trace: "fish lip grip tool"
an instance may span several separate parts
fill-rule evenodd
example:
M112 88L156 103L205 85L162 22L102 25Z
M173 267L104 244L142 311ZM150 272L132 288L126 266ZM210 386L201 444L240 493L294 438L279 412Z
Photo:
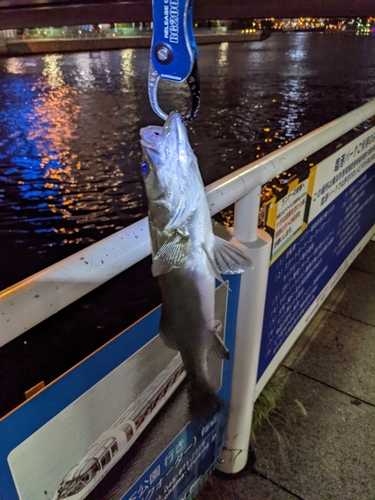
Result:
M153 23L154 27L150 58L150 64L148 80L148 91L151 107L158 116L165 120L169 116L160 107L158 103L157 91L160 78L174 82L182 83L186 80L190 89L192 101L190 112L182 119L186 122L193 119L197 115L200 104L200 82L197 62L198 56L198 50L194 36L192 13L193 0L153 0Z

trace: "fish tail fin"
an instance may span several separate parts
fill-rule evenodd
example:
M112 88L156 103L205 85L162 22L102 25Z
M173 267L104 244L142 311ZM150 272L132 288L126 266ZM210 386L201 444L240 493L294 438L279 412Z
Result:
M216 413L222 411L226 406L224 402L214 391L206 381L199 381L194 379L190 379L189 396L189 409L190 415L193 421L200 425L204 425L213 418Z

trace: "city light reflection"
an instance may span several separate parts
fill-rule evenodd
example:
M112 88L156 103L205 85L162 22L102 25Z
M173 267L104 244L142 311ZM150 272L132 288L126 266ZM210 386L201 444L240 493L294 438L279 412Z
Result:
M87 89L91 87L95 83L95 78L92 71L92 67L91 54L88 52L84 53L78 53L73 55L72 57L74 64L72 68L72 73L74 77L76 83L80 88Z
M22 58L12 57L8 58L5 62L5 67L8 73L15 74L23 74L25 69L24 66Z
M285 137L285 145L290 138L295 138L299 130L309 96L309 91L306 85L306 78L310 75L311 71L308 66L309 48L309 38L302 35L295 39L291 40L289 49L287 53L285 68L283 72L285 77L281 91L282 100L281 107L284 111L283 116L280 120L280 129Z
M65 83L63 78L62 71L60 66L62 55L60 54L51 54L43 57L44 65L43 75L48 77L48 83L52 88L61 86Z
M219 66L224 66L227 64L228 60L228 49L229 45L228 42L222 42L219 47L217 62Z
M53 227L53 221L57 222L70 216L79 193L72 195L71 190L76 191L77 183L74 173L77 155L71 152L71 143L76 137L77 119L80 107L75 100L76 90L65 85L61 68L61 55L50 55L32 61L33 65L42 63L40 78L30 86L15 80L11 83L15 97L22 89L22 101L17 101L17 105L3 111L9 117L6 123L17 123L17 133L11 134L3 142L6 146L5 153L11 156L14 167L7 171L8 176L13 169L13 175L19 177L17 182L20 195L27 202L23 204L23 212L28 209L33 216L28 215L28 222L35 226L35 234L59 232L58 226ZM27 66L22 59L11 58L4 64L8 73L20 75L27 73ZM23 149L25 144L29 145L28 150ZM12 219L8 218L7 225L11 224ZM46 227L39 227L49 221ZM13 210L21 208L14 205ZM13 154L16 147L18 154Z
M130 79L136 77L135 67L134 63L135 57L135 49L125 49L120 52L121 64L121 68L122 82L124 87L129 87Z

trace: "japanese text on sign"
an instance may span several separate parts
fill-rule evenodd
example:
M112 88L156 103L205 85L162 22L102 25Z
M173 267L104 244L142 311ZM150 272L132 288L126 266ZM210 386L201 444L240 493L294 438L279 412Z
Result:
M276 255L297 232L301 229L305 210L308 180L306 180L300 184L290 193L278 202L278 208L276 222L272 255Z

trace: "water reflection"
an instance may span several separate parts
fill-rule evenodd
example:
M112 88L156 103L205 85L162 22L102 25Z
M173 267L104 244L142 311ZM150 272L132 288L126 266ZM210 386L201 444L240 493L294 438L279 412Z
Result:
M228 58L228 53L229 43L227 42L222 42L219 46L218 57L217 62L219 66L224 66L227 64Z
M287 55L286 60L290 62L292 66L293 65L297 65L297 66L306 58L307 54L307 53L305 49L306 43L308 39L306 37L302 37L302 38L297 46L292 45L294 46L287 52L286 57Z
M22 186L21 195L38 203L39 210L48 211L64 219L71 216L71 212L82 193L77 192L77 180L74 172L81 167L76 160L78 155L71 152L71 142L76 137L77 123L80 107L75 101L76 91L65 84L60 66L62 55L53 55L43 57L44 68L42 73L43 77L39 81L39 91L37 96L33 101L33 107L29 115L28 140L34 145L39 161L39 169L35 160L31 169L34 179L32 183L29 171L28 178L29 182ZM49 231L66 233L65 228L49 227ZM61 243L71 243L75 240L65 240ZM38 230L43 233L45 228Z
M9 134L1 143L9 166L5 171L7 184L11 176L16 180L20 199L16 204L12 204L3 221L4 230L24 231L17 228L22 220L34 226L34 234L49 234L39 246L39 253L46 246L94 242L92 236L96 231L100 234L122 228L121 211L117 205L122 202L126 212L131 213L140 210L141 185L137 176L137 186L133 185L132 194L118 188L124 185L124 176L119 159L126 159L126 150L117 155L115 151L119 146L127 146L129 141L121 141L121 135L114 124L119 117L121 109L111 93L101 98L98 107L91 102L88 110L86 96L82 94L82 81L94 82L96 72L99 77L105 76L104 85L108 86L113 81L107 66L117 64L105 54L105 58L92 57L88 54L79 54L67 56L53 55L37 58L39 76L33 80L31 85L22 80L10 82L10 95L17 103L15 108L10 101L2 112L5 126L16 125L17 133ZM130 77L135 75L130 51L130 58L124 62L127 93L127 113L133 116L137 113L137 107L131 90L132 84ZM6 71L25 76L26 70L23 58L6 61ZM106 112L113 110L110 120L102 121L103 106ZM17 148L20 143L24 146L24 155ZM87 118L81 121L82 111ZM134 156L134 151L129 151L129 157ZM120 58L117 53L117 62L120 67ZM133 126L132 141L136 130ZM92 119L87 119L92 112Z
M303 65L304 63L308 64L309 53L311 48L310 45L310 38L306 37L304 33L300 33L295 37L288 37L289 45L287 52L286 50L285 59L285 68L286 74L290 74L292 70L298 71L301 76L304 68Z
M74 79L74 83L80 88L86 90L90 88L94 84L95 78L93 74L92 69L93 59L91 53L77 53L72 56L72 63L73 61L72 75Z
M152 112L147 98L147 75L150 54L147 49L128 49L119 51L21 57L0 60L0 241L16 253L34 246L40 252L54 252L47 247L72 243L60 258L130 223L146 213L146 203L139 168L140 157L139 130L141 126L160 122ZM344 36L330 37L304 34L276 35L262 42L209 45L200 47L200 66L202 89L201 111L189 128L191 143L198 157L204 182L208 183L262 156L295 138L358 106L375 95L375 39ZM190 107L186 83L181 86L162 84L159 95L161 105L165 110ZM30 270L25 271L25 277L35 271L30 258ZM361 57L366 53L366 65Z
M44 56L43 60L44 62L44 66L43 75L48 77L48 83L51 88L58 87L64 84L64 81L60 64L61 64L62 54L52 54Z
M297 137L302 134L299 132L309 98L309 92L307 84L307 78L311 72L309 66L310 38L303 35L295 38L290 38L290 47L286 54L285 65L283 72L284 78L282 87L280 93L282 97L281 104L281 108L284 112L279 121L281 133L285 143L289 142L293 138Z
M121 61L121 69L123 89L129 90L129 85L136 76L134 61L135 61L135 49L126 49L121 51L120 55Z
M14 57L10 58L5 61L5 68L8 73L13 74L23 74L24 72L24 67L22 59Z

